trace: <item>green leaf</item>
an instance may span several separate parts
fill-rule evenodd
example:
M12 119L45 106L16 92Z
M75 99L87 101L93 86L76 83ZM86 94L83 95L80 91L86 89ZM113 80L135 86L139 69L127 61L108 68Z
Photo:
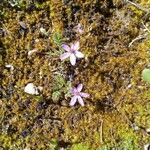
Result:
M50 145L52 150L56 150L55 149L58 145L58 143L56 139L52 139L54 140L50 141Z
M54 91L59 90L64 86L66 82L62 75L59 74L54 77L54 82L53 89Z
M64 94L65 92L65 98L71 97L71 92L70 94L71 86L71 81L67 81L67 83L66 83L64 88L63 89Z
M59 33L54 33L53 38L54 43L59 46L62 44L62 35Z
M78 143L80 144L75 144L72 146L72 150L89 150L89 145L88 144Z
M142 72L142 79L147 82L150 83L150 69L144 69Z
M61 92L60 91L56 91L52 93L52 98L53 102L57 103L59 101L61 94Z

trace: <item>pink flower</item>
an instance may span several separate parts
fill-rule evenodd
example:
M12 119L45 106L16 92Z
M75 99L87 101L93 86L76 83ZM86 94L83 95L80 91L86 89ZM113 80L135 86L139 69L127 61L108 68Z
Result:
M70 104L70 106L74 106L77 101L78 101L81 106L84 106L84 102L82 98L82 97L86 98L90 96L88 93L81 92L82 88L83 88L83 84L79 84L76 89L75 87L71 89L71 92L73 96L71 99Z
M77 43L71 44L70 48L68 45L64 44L63 43L62 47L66 52L60 56L60 59L63 60L69 57L70 57L70 63L74 66L76 63L76 58L83 58L84 56L84 54L79 51L78 51L80 47L79 44L79 42L75 42Z
M74 27L75 31L80 33L81 34L84 32L82 27L80 23L78 25Z

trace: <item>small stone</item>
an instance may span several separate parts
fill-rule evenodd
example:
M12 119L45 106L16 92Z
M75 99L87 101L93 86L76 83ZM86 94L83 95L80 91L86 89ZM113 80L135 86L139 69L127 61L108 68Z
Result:
M132 84L129 84L127 87L127 89L131 88L132 86Z
M42 86L38 86L38 90L41 92L43 89L43 87Z
M39 39L35 39L35 42L38 43L39 41Z
M144 145L144 150L149 150L150 146L149 144L145 144L147 145Z
M42 27L41 26L40 31L41 33L45 35L47 35L47 34L46 30Z
M12 70L10 71L14 70L14 68L11 64L9 64L5 65L6 68L10 68Z
M37 52L37 49L32 49L34 50L30 50L28 53L28 56L30 56L35 52Z
M132 126L135 131L138 131L139 129L139 127L134 123L133 122Z
M150 133L150 128L146 129L146 131L149 135Z
M38 95L39 94L38 89L33 83L29 83L25 86L24 90L26 93L34 95Z

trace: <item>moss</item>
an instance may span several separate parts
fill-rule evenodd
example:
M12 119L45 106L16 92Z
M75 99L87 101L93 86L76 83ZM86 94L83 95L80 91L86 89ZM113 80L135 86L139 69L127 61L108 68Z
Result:
M129 48L129 43L138 36L147 33L141 24L141 19L145 13L131 5L126 5L119 1L115 1L117 9L108 1L71 1L69 2L52 0L50 1L37 1L32 4L33 8L32 14L28 11L29 7L28 4L20 11L14 7L10 13L8 6L3 7L3 19L2 28L8 33L3 35L1 40L3 52L0 51L2 58L1 68L2 72L1 91L0 95L2 99L0 102L1 108L1 131L0 140L4 149L50 149L52 146L52 139L57 140L55 147L59 148L63 147L75 149L89 149L93 150L102 149L128 149L126 150L142 149L144 144L149 142L149 137L145 131L150 126L149 121L149 85L144 82L141 78L141 73L144 68L149 65L149 51L150 43L148 37L135 42ZM81 51L85 54L85 59L78 60L76 66L72 67L68 61L61 62L58 57L63 51L61 47L62 42L69 43L80 40ZM84 87L83 91L90 93L90 99L84 99L86 105L83 108L78 105L74 107L69 107L70 95L67 93L74 84L83 83ZM37 86L44 87L39 96L29 95L24 92L24 87L28 82L32 82ZM75 33L74 28L78 23L82 24L84 30L83 34ZM18 21L23 21L26 25L28 29L22 29ZM142 0L137 2L144 7L150 3ZM48 33L46 36L41 34L40 29L42 26ZM13 71L6 67L5 64L10 64L14 67ZM38 50L29 57L28 52L34 49ZM145 24L149 22L145 19ZM58 101L55 104L54 99Z
M53 31L55 32L59 32L57 33L62 32L63 28L63 23L61 19L63 17L61 11L62 13L62 7L63 9L62 4L62 3L58 1L52 0L50 4L50 15L52 19ZM58 7L55 7L56 6Z
M84 150L82 149L86 150L89 150L89 146L85 144L80 143L82 144L77 144L73 145L72 150Z

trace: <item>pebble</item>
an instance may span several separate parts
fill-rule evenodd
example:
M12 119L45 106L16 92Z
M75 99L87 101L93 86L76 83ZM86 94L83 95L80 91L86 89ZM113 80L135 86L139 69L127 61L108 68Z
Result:
M39 94L38 89L33 83L29 83L25 86L24 91L25 92L29 94L36 95L38 95Z
M33 50L28 51L28 56L30 56L35 52L37 52L37 49L33 49Z
M146 131L149 135L150 133L150 128L146 129Z
M149 150L150 145L149 144L145 144L147 145L144 145L144 150Z
M41 26L40 31L41 33L45 35L47 35L47 34L46 30L42 27Z
M5 65L6 68L10 68L12 72L14 69L14 67L10 64Z

